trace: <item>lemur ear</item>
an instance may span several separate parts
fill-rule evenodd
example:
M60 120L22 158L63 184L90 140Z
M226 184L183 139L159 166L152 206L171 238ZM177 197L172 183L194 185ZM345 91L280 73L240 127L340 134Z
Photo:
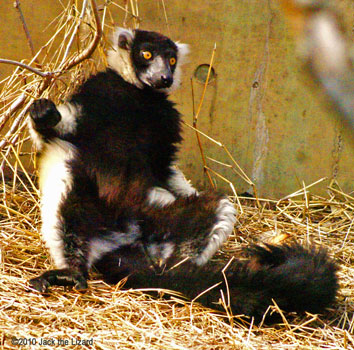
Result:
M177 44L178 52L178 56L179 64L182 65L187 61L187 57L190 51L189 49L189 45L187 44L182 43L178 42L175 42L176 46Z
M118 41L118 47L125 50L129 50L131 46L131 44L133 40L133 33L129 30L125 30L127 29L120 28L119 32Z

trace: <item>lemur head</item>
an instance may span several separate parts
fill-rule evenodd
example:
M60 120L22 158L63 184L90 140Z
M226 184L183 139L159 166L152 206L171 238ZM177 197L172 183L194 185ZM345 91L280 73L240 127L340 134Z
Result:
M180 68L188 51L188 47L186 44L176 43L165 36L155 32L150 31L136 30L133 31L121 28L118 28L114 34L113 39L113 49L108 52L108 62L110 67L118 72L126 81L135 85L140 88L147 87L166 92L170 92L177 88L180 82Z

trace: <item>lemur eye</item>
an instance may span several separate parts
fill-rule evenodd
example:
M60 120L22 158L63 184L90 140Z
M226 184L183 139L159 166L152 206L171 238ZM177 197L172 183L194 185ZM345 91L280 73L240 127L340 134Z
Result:
M176 58L175 57L171 57L169 61L171 66L172 66L176 64Z
M143 51L142 54L144 58L144 59L148 60L152 58L152 53L149 51Z

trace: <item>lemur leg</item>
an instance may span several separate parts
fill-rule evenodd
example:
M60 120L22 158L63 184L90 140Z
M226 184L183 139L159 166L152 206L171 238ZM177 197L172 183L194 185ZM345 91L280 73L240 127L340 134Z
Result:
M41 99L34 101L30 108L30 117L28 125L31 137L37 148L42 149L44 143L55 138L62 138L75 134L78 119L80 115L80 109L70 103L62 104L57 107L51 100L45 99Z
M68 164L75 158L76 150L72 144L55 138L53 142L47 143L41 155L39 163L39 184L41 195L41 209L42 225L41 230L42 238L45 243L56 266L62 268L69 267L65 260L64 253L63 233L62 232L63 219L61 215L60 208L66 200L74 184L74 179Z
M60 200L55 203L47 203L42 201L42 235L47 247L49 248L50 254L57 268L58 269L47 271L40 276L29 281L31 287L41 292L45 292L47 288L53 285L66 286L72 286L78 289L86 289L87 285L86 280L88 276L87 255L88 257L88 240L91 235L90 229L95 226L88 227L93 222L89 220L91 210L84 203L79 203L73 190L70 190L66 193L62 191ZM68 205L71 205L69 213ZM43 198L45 201L46 197L44 194ZM55 222L51 221L55 218Z
M38 277L31 279L29 283L31 288L43 293L47 291L50 286L71 286L78 290L83 290L87 289L87 279L88 275L87 271L91 268L94 263L98 261L103 257L118 249L125 254L131 249L133 249L132 257L134 261L139 262L135 258L139 251L136 246L141 246L140 239L140 231L137 225L133 222L127 223L125 232L112 231L105 229L97 230L83 240L82 244L77 244L77 236L71 241L70 232L63 232L64 241L68 240L70 243L64 245L66 260L69 264L71 268L65 268L46 271ZM132 269L133 265L130 265L128 269ZM121 264L118 261L116 268Z
M45 144L39 163L39 184L41 192L41 212L42 222L41 235L57 268L52 272L48 272L30 282L31 287L44 292L50 284L72 285L82 289L86 286L84 282L87 276L87 238L91 229L100 222L96 219L99 211L96 207L91 208L90 203L94 203L93 198L88 198L90 191L90 186L84 176L78 172L74 175L71 167L76 157L77 151L73 145L65 141L56 138ZM88 223L83 227L82 222ZM90 228L89 224L93 224Z
M72 286L78 289L85 289L87 285L86 281L91 265L103 255L115 249L134 244L140 237L140 232L134 220L124 221L124 227L120 227L121 233L117 228L117 218L108 213L106 208L99 199L95 182L90 179L81 164L75 146L68 142L55 138L45 144L39 163L39 182L41 193L42 236L57 269L46 272L30 281L30 287L44 293L51 285Z
M50 286L56 285L63 286L72 286L78 290L83 290L87 289L87 284L85 276L81 273L72 269L67 268L67 269L50 270L45 272L38 277L31 279L29 282L30 287L42 293L46 292Z
M69 164L74 158L76 152L74 146L62 140L56 139L47 143L40 160L39 171L40 175L39 180L40 189L42 194L41 199L41 205L42 227L41 231L42 237L58 270L47 272L41 276L30 281L30 286L39 291L44 292L50 284L74 285L81 289L85 287L85 278L83 274L75 270L65 253L67 249L65 220L62 214L62 208L70 196L72 190L74 185L74 179L69 168Z

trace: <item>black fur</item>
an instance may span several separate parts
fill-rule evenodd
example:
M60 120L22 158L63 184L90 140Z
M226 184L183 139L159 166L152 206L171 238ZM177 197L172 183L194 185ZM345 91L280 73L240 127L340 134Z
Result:
M121 252L116 251L108 255L97 264L98 270L104 274L107 282L116 283L124 277L129 276L125 286L137 288L162 288L179 291L188 297L193 299L199 295L197 301L209 307L224 310L224 306L220 303L222 291L226 301L230 297L230 307L235 315L249 315L260 321L263 315L274 300L282 311L307 311L313 313L320 313L334 301L338 287L336 276L337 266L329 259L325 250L312 247L307 249L297 244L277 246L269 245L251 247L249 260L240 261L236 259L232 260L224 272L225 262L210 261L202 267L197 267L187 261L175 268L172 267L180 260L174 257L160 270L150 263L149 257L133 248L125 249ZM213 286L207 293L202 293Z
M57 110L55 104L51 101L47 99L41 99L33 102L31 109L31 117L33 120L37 130L45 139L47 141L57 136L53 128L58 124L61 119L60 113Z
M169 181L173 175L172 165L182 138L180 116L159 83L153 84L138 81L138 85L128 82L113 69L108 69L88 79L69 100L77 112L75 129L56 127L62 122L60 113L51 101L43 99L34 103L31 109L32 127L42 140L46 156L48 144L56 148L59 141L73 148L74 156L67 159L65 165L70 175L70 182L58 205L55 239L61 239L66 266L50 271L30 281L31 287L43 293L52 285L71 285L78 289L85 289L88 270L93 262L108 282L116 282L129 275L128 283L135 287L160 287L178 290L193 298L211 286L219 284L199 299L206 305L216 307L221 288L226 293L226 285L221 272L224 265L208 260L232 230L235 212L231 203L218 193L210 192L184 195L178 194ZM226 272L234 312L260 317L274 298L282 309L319 312L333 302L337 287L336 268L324 252L293 245L277 247L253 247L251 260L244 262L233 260ZM170 57L177 57L178 48L171 40L157 33L137 31L120 36L117 44L121 50L131 50L130 55L137 77L149 65L141 62L141 50L149 50L153 56L160 55L167 66ZM155 187L162 188L176 199L163 207L148 203L148 192ZM161 78L166 69L173 74L176 67L162 68Z
M70 185L58 207L58 224L59 237L62 241L65 261L75 276L79 273L86 279L88 272L88 263L92 241L100 239L110 245L114 240L111 235L118 232L118 240L131 242L135 236L128 233L132 226L137 225L139 243L148 248L151 241L161 241L167 237L173 245L172 251L184 238L191 247L185 255L189 254L192 259L208 246L212 229L218 220L216 213L219 203L223 197L217 194L202 194L185 198L176 195L176 201L162 210L157 206L147 204L148 191L155 187L161 187L173 193L173 188L169 188L168 180L172 174L171 166L175 160L178 146L182 139L181 135L180 116L165 92L147 85L140 87L126 81L115 70L109 69L88 79L68 101L77 112L75 130L58 128L55 124L61 122L60 114L52 102L44 99L35 102L31 108L32 127L43 140L45 152L46 144L54 144L59 139L75 147L75 156L65 163L72 177ZM177 46L169 39L159 34L136 30L134 42L125 41L120 44L125 48L131 45L131 60L137 63L140 49L149 49L154 56L160 55L164 58L177 57ZM61 284L61 279L53 277L54 272L31 281L32 287L41 290L45 289L51 284ZM65 276L69 269L65 267ZM38 286L42 282L42 289Z
M151 89L139 89L132 85L127 83L111 69L89 79L71 99L73 103L82 106L84 118L80 118L77 133L73 138L68 136L67 140L78 146L85 156L85 161L90 169L107 172L111 175L123 175L126 179L145 178L148 182L148 186L163 184L170 174L169 167L174 160L178 145L181 141L180 130L180 115L173 107L173 103L166 99L166 95Z

